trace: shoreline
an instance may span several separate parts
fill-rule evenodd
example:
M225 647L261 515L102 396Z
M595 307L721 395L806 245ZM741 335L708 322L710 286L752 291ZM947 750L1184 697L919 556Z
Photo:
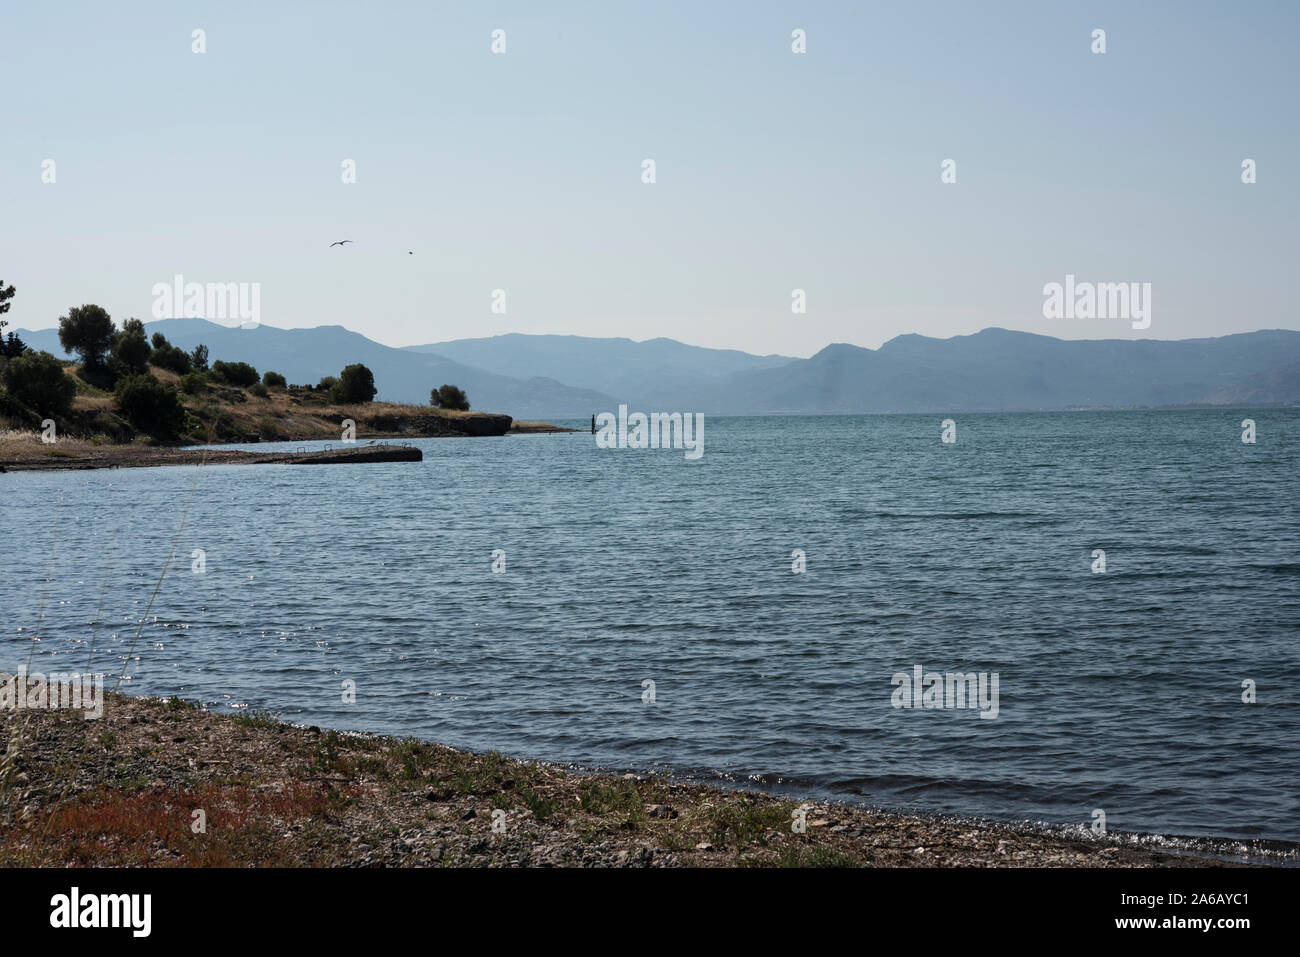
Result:
M50 445L42 444L37 433L25 433L22 440L0 441L0 472L82 470L115 468L174 466L220 465L291 464L354 464L380 462L419 462L423 457L421 450L409 444L411 438L471 438L513 435L575 433L579 430L537 422L514 423L508 430L499 430L500 422L492 422L492 431L479 432L466 430L370 432L356 438L355 444L343 443L334 435L273 440L280 443L299 442L308 443L331 442L325 449L269 452L215 446L256 444L237 442L189 445L114 443L95 444L82 439L62 439ZM402 439L402 444L388 444L384 439Z
M922 816L814 800L797 801L745 787L727 788L657 776L601 773L457 749L422 740L288 725L264 713L216 714L188 702L105 693L102 719L85 721L78 711L0 709L0 740L9 742L0 766L0 866L292 866L721 867L736 866L1013 867L1216 867L1267 866L1099 841L1024 826ZM206 826L200 834L190 827L200 809ZM804 833L791 828L802 806Z
M0 460L0 472L80 470L170 466L289 464L315 465L334 464L356 464L380 462L419 462L424 458L421 450L412 446L376 444L311 451L279 452L259 452L244 450L189 447L101 446L69 451L52 446L44 458Z

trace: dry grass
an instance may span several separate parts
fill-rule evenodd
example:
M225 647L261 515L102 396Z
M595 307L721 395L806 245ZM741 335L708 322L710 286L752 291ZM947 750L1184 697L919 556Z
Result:
M513 421L510 431L517 433L579 432L584 430L559 427L549 423L533 421L517 421Z
M73 408L77 410L114 410L116 406L114 399L110 396L91 396L79 395L74 398Z
M54 444L42 443L40 433L14 430L6 430L0 433L0 462L12 462L37 461L50 458L75 456L90 452L100 447L91 441L77 438L61 438Z

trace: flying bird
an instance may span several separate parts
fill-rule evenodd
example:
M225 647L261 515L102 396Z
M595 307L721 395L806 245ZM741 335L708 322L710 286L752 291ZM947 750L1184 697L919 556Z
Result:
M351 240L345 240L343 241L338 241L330 244L330 247L336 246L340 246L347 243L351 243Z

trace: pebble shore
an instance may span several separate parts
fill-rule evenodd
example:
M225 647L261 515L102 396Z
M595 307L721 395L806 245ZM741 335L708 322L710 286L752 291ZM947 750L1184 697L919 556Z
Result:
M98 721L69 710L0 710L0 865L415 867L475 866L550 867L870 866L875 867L1111 867L1226 866L1218 861L1172 855L1110 842L1003 825L927 818L811 800L807 802L650 776L596 774L461 750L423 741L291 726L259 713L216 714L186 702L108 694ZM803 832L794 827L801 806Z

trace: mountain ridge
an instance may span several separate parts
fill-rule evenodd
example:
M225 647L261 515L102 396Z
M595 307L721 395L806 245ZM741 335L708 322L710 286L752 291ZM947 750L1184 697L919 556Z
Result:
M963 411L1013 411L1246 404L1300 405L1300 330L1274 329L1184 340L1130 339L1070 340L993 326L970 334L940 339L907 332L873 349L848 343L829 343L807 359L697 347L663 337L647 340L514 333L397 348L384 345L337 324L289 330L263 325L247 330L196 319L167 319L145 324L185 349L204 341L214 358L250 362L260 370L275 369L295 382L313 382L359 360L373 369L381 400L424 403L431 388L448 382L466 389L475 408L527 418L583 417L624 404L634 409L689 411L732 415ZM63 355L52 330L16 330L28 345Z

